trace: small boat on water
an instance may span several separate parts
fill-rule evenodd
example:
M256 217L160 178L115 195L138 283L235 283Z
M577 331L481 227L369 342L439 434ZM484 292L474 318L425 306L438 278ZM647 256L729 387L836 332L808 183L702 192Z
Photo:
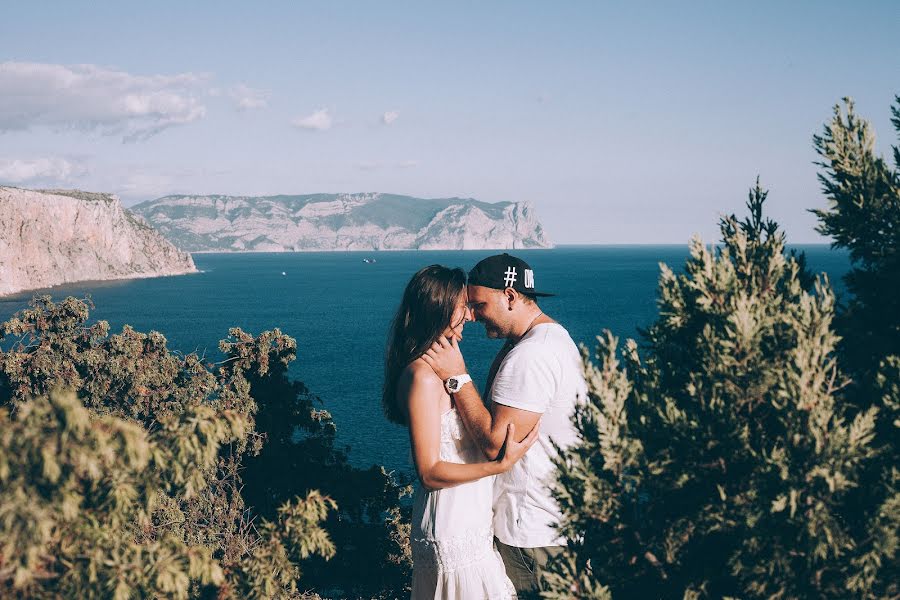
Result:
M367 264L371 264L376 262L376 259L372 258L365 258L364 257L363 262Z

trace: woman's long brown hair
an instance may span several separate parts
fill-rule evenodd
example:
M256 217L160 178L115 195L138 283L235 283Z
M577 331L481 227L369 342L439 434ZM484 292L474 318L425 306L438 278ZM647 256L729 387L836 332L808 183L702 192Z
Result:
M385 414L390 421L408 426L408 418L406 406L396 398L397 384L400 376L406 366L423 355L445 330L449 324L466 284L466 276L463 269L432 265L419 270L408 283L390 330L385 359L385 375L382 402Z

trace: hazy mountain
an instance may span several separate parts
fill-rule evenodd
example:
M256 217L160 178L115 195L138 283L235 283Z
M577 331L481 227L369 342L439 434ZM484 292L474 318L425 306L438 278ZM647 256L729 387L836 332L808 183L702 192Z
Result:
M212 195L208 196L173 195L139 204L131 208L181 249L189 251L291 251L336 250L445 249L506 249L551 247L529 203L504 202L491 204L469 199L426 199L387 194L368 193L364 194L325 194L256 197Z

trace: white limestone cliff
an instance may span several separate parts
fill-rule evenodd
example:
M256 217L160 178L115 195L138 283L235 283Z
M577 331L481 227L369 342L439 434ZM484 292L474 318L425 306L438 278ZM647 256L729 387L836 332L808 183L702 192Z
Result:
M131 207L177 246L188 251L266 251L440 249L511 249L552 247L529 204L506 202L490 204L469 199L425 199L385 194L321 194L302 196L241 197L237 196L169 196Z
M67 283L88 280L104 280L175 275L197 272L190 255L176 248L155 230L123 208L116 196L65 190L29 190L0 186L0 296Z

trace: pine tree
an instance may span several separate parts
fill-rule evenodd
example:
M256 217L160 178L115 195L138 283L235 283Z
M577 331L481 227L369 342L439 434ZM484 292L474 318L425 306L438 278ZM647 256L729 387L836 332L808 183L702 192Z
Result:
M875 421L879 409L873 406L849 416L840 393L847 382L835 359L837 337L833 330L834 297L824 276L810 287L800 259L785 252L785 237L776 224L762 215L766 193L758 185L749 194L747 219L727 218L721 220L722 246L708 248L695 238L682 275L661 264L658 318L646 332L642 350L630 339L621 354L611 333L600 337L594 361L584 352L590 399L575 415L581 443L560 453L556 494L565 515L562 532L569 540L569 550L555 566L547 598L799 598L892 597L899 592L885 571L866 577L865 545L845 516L848 495L860 485L864 467L876 459Z
M845 512L847 521L858 531L861 554L853 559L861 572L853 584L854 589L873 589L873 596L889 597L885 573L898 572L898 548L900 544L900 472L897 467L900 461L897 441L900 437L900 320L900 261L900 146L893 146L894 169L875 153L875 133L868 122L855 113L853 100L844 98L845 112L836 104L832 119L813 140L816 149L822 159L819 179L828 202L828 210L814 210L820 221L819 232L833 237L833 247L848 249L853 267L844 278L851 297L839 308L835 324L840 337L839 352L842 368L849 374L850 382L845 395L854 408L861 410L874 406L879 407L876 429L879 443L877 459L867 464L862 479L866 483L852 493ZM896 96L891 118L896 134L900 137L900 96Z
M158 597L187 598L201 586L217 589L219 598L266 598L296 596L297 562L311 553L333 554L334 548L320 524L332 502L314 493L282 507L278 523L262 523L260 544L243 559L239 571L228 573L209 546L193 543L158 522L160 505L173 499L189 501L208 485L204 476L214 468L220 446L245 435L247 419L230 409L218 412L206 405L191 406L176 417L165 419L152 434L133 422L111 416L96 416L84 408L73 392L55 392L24 402L11 415L8 408L0 409L0 593L4 597L39 598L111 598Z
M394 598L408 595L411 576L411 551L408 546L408 536L399 535L408 519L409 509L401 503L401 498L411 492L411 487L404 481L399 482L380 465L361 470L350 465L346 453L335 447L336 427L327 411L316 408L318 400L303 383L289 378L287 370L290 360L270 361L264 373L248 373L249 395L259 400L259 409L255 416L257 432L265 435L265 442L257 455L243 459L242 495L258 516L273 518L282 504L298 494L304 494L316 489L326 492L336 503L339 509L329 513L325 526L340 553L328 559L312 557L305 571L304 584L314 589L340 590L345 597L376 598ZM223 341L220 348L225 355L243 360L240 354L253 344L253 337L239 330L231 330L230 341Z
M874 153L875 133L868 122L855 113L853 100L844 98L845 115L837 104L831 122L824 126L822 135L814 135L814 145L822 160L819 164L824 171L818 176L829 205L827 210L814 210L820 221L819 231L833 238L833 247L849 249L853 267L844 279L852 296L836 322L841 341L842 366L854 377L856 387L860 388L860 402L870 405L880 365L889 357L900 355L900 216L900 146L893 146L894 169L890 168L885 160ZM896 96L892 122L900 137L900 96Z
M218 577L199 578L196 571L182 571L174 596L204 597L212 587L219 598L299 597L300 566L304 564L303 589L310 589L308 581L332 589L348 580L347 571L327 570L327 560L335 556L335 542L357 541L361 547L373 539L367 559L376 572L382 564L384 576L366 582L371 595L402 593L410 561L404 550L399 488L382 469L363 471L352 468L334 444L334 423L302 383L287 378L287 367L296 357L296 341L276 329L254 336L235 327L219 345L224 358L216 364L197 354L182 355L169 351L165 337L156 331L145 335L125 325L121 333L110 335L106 321L89 324L89 302L68 298L57 304L47 297L36 297L31 306L0 326L0 404L15 421L59 388L71 389L93 419L108 419L152 435L198 411L216 416L214 424L226 415L242 425L217 441L205 430L170 438L182 451L204 446L207 452L191 460L159 462L153 476L164 480L188 478L183 486L159 488L147 510L114 517L120 528L107 528L105 535L118 536L131 552L145 552L162 538L194 554L201 550L212 558ZM51 596L59 590L54 581L69 569L83 570L81 563L62 561L53 573L35 562L27 594L5 569L14 546L0 550L0 593L5 585L20 595ZM9 476L23 489L32 484L28 476L35 468L30 459L10 467ZM79 512L72 523L105 518L113 508L106 502L91 512ZM97 578L81 582L80 595L108 597ZM14 521L0 519L0 538L6 538ZM350 518L363 512L372 518L362 525ZM243 479L252 473L254 487L249 491ZM65 550L55 547L47 552L65 558ZM245 497L261 502L259 508L245 502ZM103 475L119 479L118 470ZM120 554L106 559L114 565Z

